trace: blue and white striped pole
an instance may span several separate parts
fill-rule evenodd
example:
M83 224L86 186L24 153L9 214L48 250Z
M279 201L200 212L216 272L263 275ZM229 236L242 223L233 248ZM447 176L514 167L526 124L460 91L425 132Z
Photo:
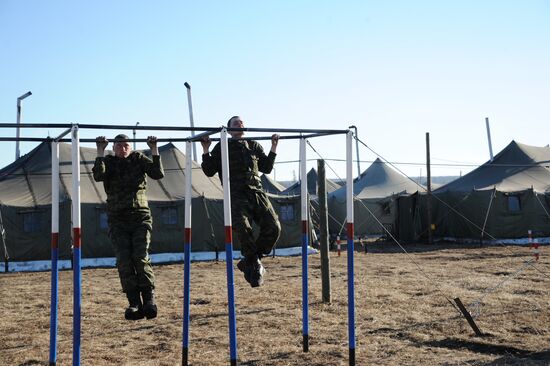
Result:
M308 192L307 187L306 158L306 138L300 138L300 173L301 195L301 210L302 232L302 299L303 317L302 321L303 337L303 352L309 352L309 343L308 298L308 246L309 242L308 219Z
M356 346L355 331L355 310L354 287L354 232L353 191L352 152L352 138L353 136L351 131L348 131L346 138L346 195L347 217L347 232L348 288L348 327L349 349L349 366L355 366L355 350Z
M50 343L49 366L56 365L57 357L57 343L58 321L58 253L59 231L59 148L58 141L51 141L51 164L52 168L51 185L51 289L50 334Z
M79 143L79 129L77 125L73 125L71 137L72 141L72 209L73 243L73 335L73 366L80 366L81 336L81 223L80 200L80 166Z
M236 317L234 293L233 253L232 227L231 214L230 184L229 179L229 161L228 150L227 131L225 127L221 129L220 139L223 187L224 195L224 214L226 259L227 279L227 284L229 320L230 354L230 366L237 366L237 350L236 327Z
M185 201L184 234L184 280L183 331L182 365L187 366L188 364L189 343L190 325L190 268L191 264L190 260L192 236L191 222L192 182L192 171L191 142L187 140L186 145L185 188Z

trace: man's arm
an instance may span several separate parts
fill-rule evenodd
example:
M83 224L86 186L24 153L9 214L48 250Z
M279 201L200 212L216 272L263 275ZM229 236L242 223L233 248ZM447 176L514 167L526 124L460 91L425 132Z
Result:
M266 156L261 145L257 143L258 154L259 158L258 165L258 170L263 173L267 174L271 173L272 169L273 169L276 156L276 151L279 139L279 134L274 134L271 139L272 145L269 154Z
M151 151L152 155L152 160L143 155L142 156L142 163L144 167L144 172L150 177L155 180L163 179L164 173L160 155L158 149L157 142L157 138L154 136L149 136L147 140L147 144Z
M210 177L214 176L217 172L221 172L221 161L220 146L219 144L215 146L211 153L209 152L209 148L211 144L210 138L206 136L201 140L201 144L203 148L203 151L201 167L206 176Z
M106 168L104 158L104 153L106 148L108 144L108 140L104 136L100 136L96 138L97 156L92 170L94 179L97 182L104 181L106 176Z

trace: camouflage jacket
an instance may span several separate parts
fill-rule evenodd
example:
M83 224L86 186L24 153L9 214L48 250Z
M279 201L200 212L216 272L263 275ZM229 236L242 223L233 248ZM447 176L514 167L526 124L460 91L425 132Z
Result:
M152 156L152 160L140 152L133 152L125 159L110 155L103 157L97 157L93 169L93 174L94 180L98 182L102 181L107 195L107 209L109 214L119 215L124 214L129 214L133 212L149 212L146 194L146 186L147 184L146 175L156 180L160 179L164 177L164 173L160 156Z
M232 192L237 192L247 190L262 190L262 184L259 176L259 172L269 174L273 168L276 154L272 152L266 155L262 147L257 141L251 140L228 140L230 186ZM202 169L205 174L210 177L218 173L223 184L222 176L221 161L221 146L219 142L212 150L210 154L202 154Z

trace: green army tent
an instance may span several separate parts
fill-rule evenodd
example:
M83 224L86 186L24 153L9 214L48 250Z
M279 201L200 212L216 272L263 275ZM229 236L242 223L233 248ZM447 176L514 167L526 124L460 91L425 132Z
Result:
M5 246L0 246L0 251L12 261L41 261L50 259L51 205L51 143L44 142L27 154L0 171L0 210L5 237ZM186 157L172 143L159 147L166 176L158 181L148 179L147 194L153 217L152 254L183 252L185 169ZM218 177L206 177L199 165L193 162L192 188L192 252L218 252L224 251L223 190ZM82 258L101 258L114 256L108 236L108 230L104 190L102 184L93 181L92 170L96 154L95 148L80 148L81 172ZM60 143L60 233L59 250L61 259L69 259L71 255L71 144ZM299 211L300 207L298 198L270 195L273 204L281 219L283 228L278 248L300 247L301 235ZM239 243L235 241L235 249L239 249Z
M391 232L395 230L397 215L396 199L401 196L412 194L418 190L418 185L405 176L395 170L384 162L377 158L353 183L354 201L354 222L355 234L359 236L380 235L385 233L383 226ZM345 233L344 224L347 218L346 205L346 186L328 194L328 203L330 216L329 221L330 232L336 234Z
M535 237L550 237L550 148L531 146L513 141L492 159L466 175L435 190L432 199L432 221L435 225L434 237L452 240L488 240L492 239L525 242L530 229ZM427 236L426 195L421 195L417 197L405 198L401 201L400 225L403 229L401 235L404 240L417 240Z

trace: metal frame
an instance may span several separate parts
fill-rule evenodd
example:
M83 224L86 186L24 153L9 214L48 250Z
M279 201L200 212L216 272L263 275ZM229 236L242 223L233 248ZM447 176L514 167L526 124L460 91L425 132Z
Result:
M256 128L194 127L115 125L46 123L28 123L24 125L9 123L0 123L0 128L60 128L66 130L56 138L40 138L0 137L0 141L31 141L38 142L49 141L52 145L52 234L51 241L52 269L50 331L50 365L56 365L57 344L58 278L59 197L59 142L72 141L72 193L73 275L73 365L80 365L81 331L81 224L80 201L80 158L79 154L80 142L95 142L95 139L79 138L79 129L157 130L164 131L203 131L191 137L181 138L158 139L159 142L168 141L186 141L186 172L185 208L184 247L184 290L182 344L182 364L188 365L190 318L190 259L192 238L191 219L191 178L192 166L191 149L193 141L200 141L202 137L220 133L220 137L211 140L221 142L222 173L224 196L224 219L229 322L230 352L230 365L237 365L237 349L233 257L233 247L229 174L228 131L293 133L297 135L281 136L280 139L300 139L300 147L302 246L303 352L309 352L308 289L308 254L309 238L307 209L306 139L337 134L346 134L347 209L348 296L349 365L355 365L355 339L354 252L352 150L353 133L349 130L283 129ZM267 140L272 137L262 136L242 139ZM131 139L128 141L145 142L147 139ZM71 132L71 139L62 138Z

